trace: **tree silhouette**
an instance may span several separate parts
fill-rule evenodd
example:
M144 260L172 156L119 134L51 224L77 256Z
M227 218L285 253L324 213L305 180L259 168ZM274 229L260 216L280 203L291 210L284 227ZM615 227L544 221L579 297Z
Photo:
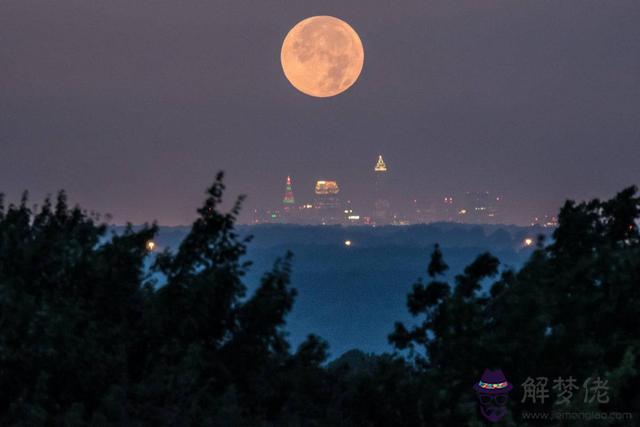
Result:
M504 270L487 291L483 291L482 282L498 273L498 260L489 254L482 254L459 275L453 288L437 279L446 267L438 246L434 250L428 270L431 281L427 286L417 282L408 297L407 306L411 313L422 318L421 324L409 328L399 322L389 339L399 350L422 346L425 356L417 360L424 382L431 385L448 384L439 393L427 392L423 412L433 415L432 421L435 425L466 424L478 419L469 407L474 400L470 387L485 367L504 369L515 384L529 376L588 378L597 375L611 379L611 393L617 400L602 410L634 411L639 407L640 327L640 248L637 224L640 206L635 187L630 187L604 203L596 199L586 203L566 202L559 214L559 227L554 231L552 243L545 247L540 245L520 271ZM518 401L511 401L515 414L527 408ZM583 425L600 425L598 420ZM550 410L552 403L548 403L544 409ZM523 425L509 420L512 425Z
M29 208L26 193L19 204L5 206L0 195L0 425L13 426L426 426L480 425L472 387L484 368L502 368L517 386L529 376L572 376L582 380L597 375L609 381L611 401L607 404L572 402L570 410L637 412L640 407L640 237L637 226L640 204L635 188L627 188L608 201L568 202L560 210L558 227L546 247L542 239L525 265L517 271L500 267L499 260L487 252L480 255L449 283L443 277L448 268L437 244L427 268L428 283L416 282L407 298L407 308L417 321L415 325L396 324L390 339L400 352L373 356L354 350L327 364L328 345L313 334L294 351L289 347L283 327L296 295L289 282L293 255L286 253L263 277L255 292L249 293L242 279L250 265L244 260L249 239L240 237L234 228L242 198L227 213L219 212L225 187L220 173L210 188L189 233L176 250L158 254L149 273L147 242L157 234L157 225L129 226L116 235L97 216L69 206L63 191L37 208ZM514 398L504 425L526 425L519 414L530 407ZM602 425L599 419L574 425ZM541 409L552 410L551 398Z

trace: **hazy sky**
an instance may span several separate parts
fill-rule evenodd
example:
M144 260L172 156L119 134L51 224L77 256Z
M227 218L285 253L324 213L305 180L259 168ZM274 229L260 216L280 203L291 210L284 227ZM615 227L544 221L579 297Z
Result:
M502 194L517 210L517 220L524 221L533 209L551 210L565 198L604 197L640 180L640 0L520 0L286 1L5 0L0 3L0 189L15 201L22 189L29 189L35 199L64 187L83 207L114 214L115 222L157 220L164 224L187 223L216 171L225 169L231 193L248 193L247 208L276 203L282 195L286 174L292 174L298 199L311 198L314 179L337 178L345 194L355 199L371 188L371 170L380 151L384 154L399 195L437 197L450 192L489 190ZM365 48L365 65L359 81L343 95L325 99L312 98L298 92L286 81L280 66L280 46L289 29L303 18L319 14L336 16L350 23L360 36Z

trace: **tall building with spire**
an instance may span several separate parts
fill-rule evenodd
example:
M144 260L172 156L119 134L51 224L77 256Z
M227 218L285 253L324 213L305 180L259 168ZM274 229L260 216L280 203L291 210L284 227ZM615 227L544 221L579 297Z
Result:
M387 172L387 168L382 156L383 155L379 155L377 162L374 168L374 171L377 172Z
M292 188L292 181L290 176L287 176L286 182L286 186L284 196L282 202L284 206L285 210L286 210L291 207L295 204L295 199Z
M386 224L390 222L391 218L389 195L388 170L383 158L380 154L374 167L375 181L375 193L373 219L376 224Z

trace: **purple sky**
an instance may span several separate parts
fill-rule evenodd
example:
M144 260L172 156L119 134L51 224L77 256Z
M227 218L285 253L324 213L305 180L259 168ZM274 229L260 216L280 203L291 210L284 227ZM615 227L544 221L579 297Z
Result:
M15 201L23 189L30 189L34 200L65 187L73 200L90 209L113 214L115 222L157 220L164 224L188 223L216 171L223 168L232 194L248 193L247 208L277 203L283 192L285 175L292 174L298 199L310 198L315 178L338 179L345 194L355 200L371 190L371 170L380 151L393 174L397 196L439 197L447 193L487 190L502 194L514 208L510 220L524 222L532 212L553 211L564 198L607 197L623 187L640 181L640 0L493 1L489 0L317 1L286 1L4 0L0 6L0 190ZM358 82L343 95L326 99L311 98L294 90L283 76L279 60L281 43L288 30L303 18L320 14L332 15L348 21L360 35L365 48L365 66Z

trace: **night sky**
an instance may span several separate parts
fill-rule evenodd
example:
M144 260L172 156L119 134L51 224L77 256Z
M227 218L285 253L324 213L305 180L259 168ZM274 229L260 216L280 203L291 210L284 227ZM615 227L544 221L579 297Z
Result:
M392 174L396 197L438 198L448 193L487 190L504 195L513 209L509 221L526 222L532 214L553 211L566 198L606 197L640 180L640 4L639 0L370 1L281 1L5 0L0 3L0 191L13 201L27 188L35 201L63 187L82 207L114 215L115 223L157 220L162 224L189 223L216 171L225 169L231 194L248 193L247 209L278 204L287 174L294 176L294 189L300 201L310 198L315 179L337 179L346 197L365 200L372 189L372 169L378 153L383 153ZM280 48L285 35L298 21L313 15L333 15L346 21L360 34L365 50L365 65L358 82L344 94L322 100L301 94L286 81L280 65Z

